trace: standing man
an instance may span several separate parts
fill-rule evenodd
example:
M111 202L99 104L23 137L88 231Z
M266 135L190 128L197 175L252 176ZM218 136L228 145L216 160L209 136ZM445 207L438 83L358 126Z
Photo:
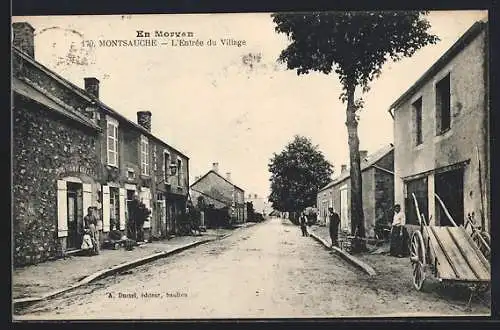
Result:
M84 228L89 230L90 232L90 236L91 236L95 254L99 254L99 234L97 230L97 220L93 213L93 209L92 207L88 207L87 214L84 218Z
M390 255L400 257L404 257L404 236L405 214L401 210L399 203L394 206L394 215L392 224L390 246Z
M308 236L307 227L307 218L304 211L302 211L299 219L300 223L301 230L302 232L302 236Z
M143 226L146 220L148 222L148 218L151 213L151 212L146 206L144 203L142 197L141 199L137 204L137 208L135 212L135 220L137 237L137 241L143 242L144 240L144 235Z
M332 207L328 208L329 213L328 218L329 216L329 231L332 244L331 246L337 246L338 248L338 231L340 222L340 218L338 214L336 213Z

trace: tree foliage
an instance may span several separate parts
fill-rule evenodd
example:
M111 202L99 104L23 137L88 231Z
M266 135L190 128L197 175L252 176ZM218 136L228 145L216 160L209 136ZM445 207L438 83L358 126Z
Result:
M282 51L279 57L279 61L287 64L287 69L296 69L298 74L306 74L312 71L318 71L328 75L333 71L338 75L345 91L352 85L363 87L366 92L370 82L381 73L382 66L389 58L396 62L404 57L410 57L419 49L427 45L436 43L439 39L427 32L430 27L430 23L422 17L428 13L424 11L359 12L321 12L301 14L278 13L272 15L276 32L286 34L291 42L287 48Z
M345 12L278 13L270 15L275 23L275 32L286 34L290 43L280 54L278 61L286 64L288 69L296 71L298 75L307 74L311 71L321 72L325 74L336 73L344 90L339 97L346 104L346 124L347 128L350 160L351 200L351 231L358 236L365 237L364 218L362 203L362 183L359 152L359 139L357 129L360 111L363 107L362 99L355 100L356 88L360 87L362 92L368 92L370 82L381 74L382 65L389 59L397 61L405 57L410 57L419 49L427 45L436 43L439 39L428 32L431 24L423 17L428 13L423 11L359 12L346 11Z
M271 176L271 193L268 200L272 203L273 209L286 212L297 212L302 210L309 206L315 205L317 192L322 187L330 182L333 171L332 166L325 158L323 154L318 150L318 146L314 146L308 138L297 135L279 154L274 153L268 166Z

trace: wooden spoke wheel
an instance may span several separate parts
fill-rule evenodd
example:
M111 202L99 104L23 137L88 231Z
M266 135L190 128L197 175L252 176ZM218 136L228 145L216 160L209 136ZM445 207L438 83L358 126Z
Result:
M424 268L426 260L425 259L425 252L424 241L421 232L417 230L413 234L411 239L410 250L410 259L412 263L413 271L413 284L416 289L420 291L422 289L425 278L425 272Z

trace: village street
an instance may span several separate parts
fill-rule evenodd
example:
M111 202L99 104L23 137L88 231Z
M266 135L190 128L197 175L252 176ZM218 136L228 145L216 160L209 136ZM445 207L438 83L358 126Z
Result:
M409 281L398 279L392 280L382 273L372 278L330 252L312 238L301 236L300 229L283 219L273 218L260 224L237 232L228 238L211 242L170 257L153 262L122 274L102 280L68 293L61 297L33 306L13 319L64 319L213 318L325 317L395 315L417 315L464 314L466 299L447 299L428 292L416 292ZM475 304L469 313L489 313L488 307ZM141 294L161 295L157 297L144 298Z

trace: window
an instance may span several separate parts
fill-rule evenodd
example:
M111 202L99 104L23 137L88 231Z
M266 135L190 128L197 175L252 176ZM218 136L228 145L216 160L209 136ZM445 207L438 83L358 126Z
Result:
M156 173L157 169L157 160L156 145L153 145L153 169Z
M412 105L414 112L414 117L415 137L416 145L418 145L422 144L423 140L422 129L422 98L420 97L419 99L415 101Z
M164 167L163 169L165 182L168 183L168 177L170 174L170 155L168 152L164 151Z
M144 175L149 175L149 147L147 138L143 136L141 136L141 174Z
M177 170L178 182L178 186L181 186L182 181L183 177L182 168L182 160L178 159L177 162Z
M112 118L107 117L107 161L108 165L114 166L118 167L118 122Z
M436 84L436 111L437 135L441 135L450 129L451 123L451 112L450 105L451 107L450 96L450 76L449 74Z
M129 168L127 171L127 177L130 181L131 180L135 179L135 173L134 169Z

